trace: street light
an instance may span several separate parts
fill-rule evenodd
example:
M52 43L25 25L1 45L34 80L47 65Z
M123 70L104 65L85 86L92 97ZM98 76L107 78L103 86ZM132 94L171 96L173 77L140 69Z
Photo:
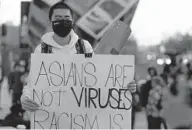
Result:
M186 64L190 61L187 59L183 59L183 63Z
M162 59L158 59L157 62L158 65L163 65L164 64L164 60Z
M172 59L166 59L166 61L165 61L167 65L170 65L172 61L170 60Z

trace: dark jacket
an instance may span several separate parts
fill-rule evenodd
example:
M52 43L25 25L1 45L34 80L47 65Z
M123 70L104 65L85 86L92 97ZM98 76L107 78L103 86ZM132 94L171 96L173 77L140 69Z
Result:
M143 85L141 88L141 95L140 93L141 97L141 103L143 107L146 107L147 103L148 103L149 91L152 89L151 80L149 80L144 84Z
M15 71L17 72L12 72L9 77L9 81L10 89L14 90L13 91L13 93L22 93L23 87L23 82L22 84L20 77L21 79L22 73Z
M24 120L23 117L18 113L22 113L24 112L20 104L15 104L11 107L10 111L11 109L11 113L6 116L2 123L3 126L8 126L17 127L17 125L25 125L28 130L30 127L30 122Z
M4 82L3 81L3 79L5 74L4 73L4 68L3 70L2 66L0 66L1 72L0 83Z

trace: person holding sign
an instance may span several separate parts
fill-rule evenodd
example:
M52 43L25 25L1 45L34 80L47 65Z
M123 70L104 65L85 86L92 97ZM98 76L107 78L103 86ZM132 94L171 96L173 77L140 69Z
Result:
M85 54L85 57L91 57L93 53L93 49L88 41L80 39L79 38L77 34L73 31L73 13L69 6L63 2L59 2L52 6L49 13L49 18L52 24L52 26L53 32L50 32L46 34L42 37L42 43L36 47L34 54L35 53L54 53L54 54L58 53L62 55L63 54ZM28 86L24 87L23 93L21 99L22 106L24 110L31 111L36 111L39 106L39 105L30 98L31 92L31 86L27 85ZM136 86L135 81L128 85L131 93L137 92L136 91Z

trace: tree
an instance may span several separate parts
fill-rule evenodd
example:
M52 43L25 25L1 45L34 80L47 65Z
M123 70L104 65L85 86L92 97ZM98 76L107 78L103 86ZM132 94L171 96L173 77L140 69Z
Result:
M177 34L164 40L161 45L164 45L166 49L166 53L170 53L177 54L177 53L179 54L184 53L191 50L192 48L192 36L188 34L183 34L177 33Z

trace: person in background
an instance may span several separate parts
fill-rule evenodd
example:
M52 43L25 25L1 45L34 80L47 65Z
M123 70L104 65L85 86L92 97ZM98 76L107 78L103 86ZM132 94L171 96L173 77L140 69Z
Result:
M174 95L171 89L170 93L171 91L171 97L170 95L167 103L167 107L163 107L165 108L162 113L163 118L164 118L169 125L170 128L177 129L191 128L192 120L191 121L192 113L192 90L192 82L191 75L192 74L188 73L188 69L186 65L184 64L179 64L179 67L177 73L175 73L176 80L176 84L177 95Z
M10 52L9 54L10 50L8 46L9 45L3 42L1 45L1 50L2 62L2 66L4 73L4 77L7 78L8 77L10 73L10 67L11 69L10 64L11 66L10 61L9 59L11 58L9 58L10 54L9 56Z
M2 123L2 126L11 126L15 128L19 125L25 125L27 129L30 129L30 123L29 121L25 121L23 118L23 116L22 116L24 111L21 106L21 104L16 103L15 105L14 103L10 109L11 113L6 116Z
M140 109L141 106L140 101L140 97L138 89L138 86L137 88L136 86L137 90L136 92L132 94L132 122L131 126L132 124L132 129L134 129L135 123L136 112Z
M160 129L161 127L162 120L161 115L161 111L163 108L162 104L163 98L163 91L165 90L163 90L166 86L166 85L163 80L160 76L157 76L153 78L151 82L152 86L152 88L149 93L148 103L147 104L146 108L147 112L148 128L149 129Z
M192 66L190 62L188 63L187 64L188 72L188 76L191 76L192 74Z
M152 79L158 75L157 71L155 67L149 67L148 69L148 73L149 77L146 83L141 86L141 93L140 91L141 98L140 98L142 106L146 109L146 107L148 103L149 93L152 88ZM147 112L146 115L147 117Z
M93 49L89 42L85 40L79 38L79 36L74 32L73 27L74 22L73 17L73 12L71 8L64 2L58 2L50 8L49 15L49 20L50 20L52 24L52 28L53 32L46 33L41 39L42 43L36 47L34 53L38 54L45 53L49 53L60 54L61 56L65 54L85 54L85 57L92 57L93 51ZM21 99L22 106L25 110L30 111L35 111L38 109L39 105L31 99L30 94L31 96L31 86L27 85L28 86L24 87L23 93ZM128 85L128 86L133 94L136 90L136 86L135 81Z
M188 64L187 67L188 67L187 80L187 97L186 95L187 100L186 100L190 107L192 108L192 75L191 68L191 64Z
M163 79L167 85L170 84L170 79L168 78L172 77L170 75L171 69L170 71L170 66L166 64L163 69L163 71L161 75L160 75Z
M0 67L0 109L2 109L1 105L1 101L2 97L1 98L2 89L2 85L4 77L4 70L1 64Z
M149 91L152 89L151 80L153 77L157 76L157 71L155 67L150 67L149 69L148 67L148 72L149 78L146 83L142 85L141 90L141 102L143 107L146 107L148 101Z
M21 80L21 76L22 76L25 70L24 71L24 66L23 66L18 63L16 63L14 67L14 72L11 73L9 80L10 88L9 88L11 92L12 90L12 103L15 104L19 102L20 102L20 98L22 94L23 86L23 84Z
M184 100L186 99L184 99L187 94L188 79L188 69L186 65L184 64L182 64L179 69L177 74L176 83L177 81L176 87L178 92L177 96L180 97L184 98L182 99Z
M151 79L155 76L157 76L157 71L155 67L149 67L148 70L148 79L150 80Z
M23 85L27 85L28 81L29 71L27 70L22 74L21 79L21 83L22 81Z
M188 71L187 75L188 89L187 87L188 91L188 95L187 100L190 106L192 107L192 67L191 63L188 63L187 65Z
M13 65L13 68L8 77L9 93L10 94L12 95L12 91L13 85L12 87L13 83L13 79L16 69L16 68L18 64L16 61ZM17 69L18 69L18 68L17 67Z

